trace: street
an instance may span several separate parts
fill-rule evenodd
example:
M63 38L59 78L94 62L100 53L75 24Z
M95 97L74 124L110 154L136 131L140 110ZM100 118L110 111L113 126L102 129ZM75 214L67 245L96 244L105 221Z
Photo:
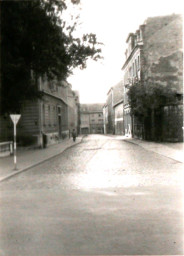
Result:
M183 175L183 164L176 161L144 149L138 146L113 137L101 135L87 135L81 143L68 149L58 156L12 178L0 183L0 219L1 223L0 236L0 255L10 256L32 255L36 256L55 255L159 255L180 255L184 253L183 248L183 199L182 195Z

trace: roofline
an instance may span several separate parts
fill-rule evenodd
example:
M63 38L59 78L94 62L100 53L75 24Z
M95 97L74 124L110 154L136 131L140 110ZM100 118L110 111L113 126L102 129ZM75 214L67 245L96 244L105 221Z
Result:
M130 37L135 35L133 34L135 33L129 33L127 39L126 38L126 43L127 43Z
M138 48L141 49L143 45L144 44L137 44L132 51L128 57L125 61L125 62L122 67L121 70L123 70L126 66L127 64L130 60L132 56Z
M86 114L99 113L103 113L103 109L100 111L80 111L81 114Z
M61 101L66 105L68 106L69 105L68 102L59 97L44 91L42 91L45 95L55 98Z
M113 87L111 87L107 93L107 96L109 94L112 89L113 91Z
M112 106L114 107L124 102L123 98L122 100L121 100Z

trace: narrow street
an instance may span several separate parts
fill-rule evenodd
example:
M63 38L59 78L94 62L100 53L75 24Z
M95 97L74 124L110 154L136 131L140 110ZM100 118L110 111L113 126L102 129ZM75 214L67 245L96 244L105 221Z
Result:
M113 137L101 135L89 135L83 139L83 142L67 150L60 155L12 178L0 184L0 219L1 223L0 240L0 256L12 256L79 255L179 255L183 254L183 200L182 196L183 164L176 161L144 149L138 146Z

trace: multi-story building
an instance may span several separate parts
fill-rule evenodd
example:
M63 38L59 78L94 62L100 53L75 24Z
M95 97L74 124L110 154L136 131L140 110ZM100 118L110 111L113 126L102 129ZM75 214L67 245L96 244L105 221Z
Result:
M72 130L75 129L78 135L80 132L80 110L79 95L78 91L73 91L70 84L68 84L67 88L68 110L68 128L70 135Z
M170 140L175 141L182 140L182 133L183 135L182 126L183 126L182 121L183 111L182 100L176 100L175 104L164 106L162 108L162 114L159 121L156 126L155 122L150 116L150 131L145 134L144 124L138 121L135 117L130 115L130 108L127 96L127 93L131 85L137 82L145 86L149 87L150 83L153 86L157 84L170 88L177 89L176 98L182 99L183 89L183 61L182 54L183 56L182 47L182 19L181 15L176 15L174 14L165 16L148 18L143 25L139 26L139 29L134 33L129 34L126 41L127 45L127 49L125 53L125 57L126 59L123 66L124 86L124 116L125 134L129 136L136 136L140 138L155 139L155 134L159 134L158 137L163 140Z
M143 63L143 56L142 52L143 44L143 32L144 26L140 26L138 31L137 29L136 34L130 33L128 36L126 41L127 45L127 49L125 53L125 56L126 60L123 66L124 78L124 121L125 135L128 136L132 136L132 117L130 111L131 111L130 106L128 100L127 92L129 88L129 86L137 80L139 81L142 80L142 76L141 63Z
M105 104L96 103L98 104L81 104L80 107L80 120L81 120L80 124L80 128L81 134L102 134L104 133L103 120L103 105Z
M107 95L106 106L107 104L107 124L106 129L107 133L111 134L115 134L115 126L114 115L113 100L113 96L114 90L113 92L113 87L111 87L108 92Z
M78 94L72 91L71 85L66 82L49 81L45 77L39 78L38 85L38 90L42 93L42 97L33 101L25 101L22 105L21 113L21 117L17 125L17 140L19 144L24 145L34 144L36 146L43 146L43 137L45 136L48 145L58 142L59 139L63 139L69 136L69 130L74 129L72 128L78 129L78 118L79 98ZM1 126L0 130L1 136L1 141L11 140L13 136L13 126L12 122L8 116L1 116L0 119Z
M103 107L103 118L104 130L104 134L107 134L107 130L108 120L108 108L106 103Z
M115 134L119 135L123 135L125 134L124 123L124 109L123 92L123 81L120 81L118 84L113 87L113 99L114 117L114 124Z
M107 98L106 103L103 108L104 118L104 129L105 133L114 134L124 134L124 130L123 111L123 84L121 80L119 83L112 87L110 89L107 94Z

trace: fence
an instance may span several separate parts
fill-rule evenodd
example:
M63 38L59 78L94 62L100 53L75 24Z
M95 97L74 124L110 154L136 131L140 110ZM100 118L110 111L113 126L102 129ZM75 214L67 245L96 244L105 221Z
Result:
M1 157L7 156L13 154L13 143L12 141L9 141L5 142L0 142L0 157Z

